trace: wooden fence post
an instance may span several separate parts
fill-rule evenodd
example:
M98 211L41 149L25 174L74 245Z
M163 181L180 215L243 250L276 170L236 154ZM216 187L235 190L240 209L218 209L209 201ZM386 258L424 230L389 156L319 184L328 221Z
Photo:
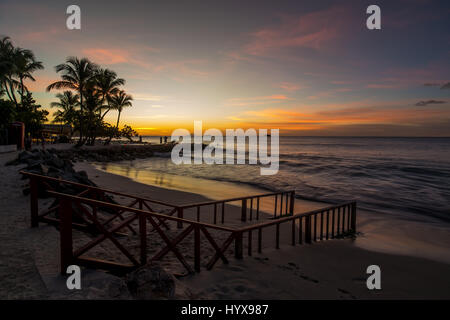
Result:
M235 236L235 258L240 259L244 258L243 257L243 236L242 232L237 232Z
M30 188L30 202L31 222L31 227L38 227L38 182L36 178L34 177L30 177L30 182L29 180Z
M305 243L311 243L311 216L309 215L308 214L305 218Z
M247 201L248 200L244 199L242 201L241 217L241 221L244 222L247 220Z
M258 253L261 253L262 251L262 228L258 228Z
M292 216L294 214L295 202L295 191L292 191L290 197L290 207L289 212Z
M72 264L73 260L72 232L72 204L70 200L65 198L60 198L59 212L60 222L60 254L61 274L65 275L67 267Z
M139 213L139 223L140 243L140 251L141 249L140 259L141 265L145 265L147 262L147 219L146 214L143 213Z
M182 207L178 207L177 212L178 218L183 218L183 209ZM177 222L177 226L179 229L183 228L183 223L180 221Z
M355 201L352 205L351 222L351 226L352 232L356 233L356 203Z
M195 225L194 232L194 267L196 272L200 272L201 267L200 266L200 245L201 247L200 240L200 227L197 225Z
M252 230L249 230L248 233L248 256L252 256Z

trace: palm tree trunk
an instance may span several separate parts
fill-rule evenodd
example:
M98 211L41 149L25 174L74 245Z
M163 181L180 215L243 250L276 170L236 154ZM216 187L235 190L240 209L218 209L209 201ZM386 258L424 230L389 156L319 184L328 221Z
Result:
M9 88L11 92L11 95L13 99L11 101L15 103L16 107L17 110L18 108L18 103L16 97L14 93L14 88L13 90L12 85L10 82Z
M23 77L20 77L21 91L21 106L23 109L23 102L24 92L23 81Z
M110 110L109 108L108 108L101 117L101 120L103 120L105 116Z
M121 112L121 110L119 110L118 115L116 126L117 130L119 128L119 124Z
M11 102L14 102L9 92L6 81L4 81L3 84L5 88L5 91L7 95Z
M81 146L86 142L84 141L83 143L83 128L82 130L83 124L82 118L83 116L83 100L82 91L82 87L79 87L80 101L80 107L79 126L79 135L80 133L78 144L77 142L77 146Z

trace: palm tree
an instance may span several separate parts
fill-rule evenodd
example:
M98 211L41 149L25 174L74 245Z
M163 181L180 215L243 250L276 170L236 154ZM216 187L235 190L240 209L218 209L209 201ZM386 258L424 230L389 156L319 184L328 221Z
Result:
M99 92L101 96L101 103L102 107L106 101L106 110L102 115L100 110L101 121L110 110L110 104L112 96L119 92L119 86L125 85L125 80L122 78L118 78L116 72L108 69L102 69L102 68L97 71L96 78L96 85Z
M19 80L20 90L21 104L23 104L24 95L24 91L28 91L24 84L24 80L29 79L27 80L35 81L34 77L30 74L35 71L44 68L41 62L36 60L34 55L32 51L19 48L14 49L15 72Z
M69 89L77 91L80 101L80 126L79 130L80 136L78 145L81 145L83 140L82 119L82 114L84 110L84 103L83 99L86 87L91 80L94 79L98 66L86 58L79 59L76 57L67 57L66 63L60 64L55 67L56 72L61 72L62 81L57 81L51 84L47 87L47 91L54 89Z
M11 102L14 102L17 108L18 103L14 93L15 88L18 87L18 82L13 77L15 68L14 61L14 47L11 42L9 37L3 37L0 41L0 84L3 88Z
M12 44L9 37L5 37L0 40L0 81L1 85L11 101L13 101L18 108L19 104L15 94L15 90L19 91L20 99L20 106L21 104L23 107L25 92L29 92L23 82L28 79L34 81L36 81L32 75L33 72L39 69L43 69L42 62L36 61L35 57L32 51L20 48L15 48Z
M60 92L55 96L60 100L57 102L52 102L49 106L59 108L54 114L54 118L53 122L59 122L63 123L72 124L76 113L76 108L79 104L79 94L74 94L70 91L65 91L61 94Z
M125 107L130 107L132 106L132 102L131 102L133 99L131 95L126 94L126 92L122 90L120 90L116 95L112 96L111 101L111 108L118 111L118 116L116 126L117 130L119 126L120 117L121 113Z
M3 37L0 41L0 83L2 88L4 86L3 82L6 76L10 71L12 66L11 59L11 52L13 47L9 37Z

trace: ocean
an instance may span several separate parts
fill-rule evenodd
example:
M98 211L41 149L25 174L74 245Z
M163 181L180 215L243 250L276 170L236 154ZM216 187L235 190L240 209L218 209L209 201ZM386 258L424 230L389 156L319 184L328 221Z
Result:
M246 164L242 165L186 165L174 165L169 156L160 156L136 161L102 165L103 170L130 176L139 181L139 174L144 172L194 178L219 183L234 183L245 184L271 191L295 189L297 197L305 199L329 203L337 203L350 200L357 200L359 208L417 221L443 221L450 222L450 138L405 138L353 137L292 137L282 136L280 140L280 165L278 174L270 176L261 176L259 166ZM144 141L159 142L159 137L143 137ZM156 183L164 187L164 181Z

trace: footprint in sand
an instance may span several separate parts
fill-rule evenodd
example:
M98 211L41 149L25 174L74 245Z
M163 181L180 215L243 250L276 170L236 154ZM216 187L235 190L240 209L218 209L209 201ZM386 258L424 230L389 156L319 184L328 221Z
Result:
M234 290L241 293L247 290L246 289L244 286L240 285L239 285L235 287Z
M299 275L302 279L315 283L319 283L319 281L313 278L311 278L305 275L301 274Z
M346 296L348 298L355 299L357 298L348 291L344 289L338 288L337 289L338 291ZM343 298L345 298L344 296Z
M255 260L262 262L268 261L269 259L270 258L264 257L265 258L258 257L254 257Z
M232 271L236 271L240 272L244 269L241 267L233 266L229 266L228 269Z
M288 263L288 266L284 265L280 265L276 266L279 267L281 269L290 271L294 271L294 274L297 275L304 280L309 281L315 283L319 283L319 280L315 279L298 272L299 271L299 267L293 263Z

